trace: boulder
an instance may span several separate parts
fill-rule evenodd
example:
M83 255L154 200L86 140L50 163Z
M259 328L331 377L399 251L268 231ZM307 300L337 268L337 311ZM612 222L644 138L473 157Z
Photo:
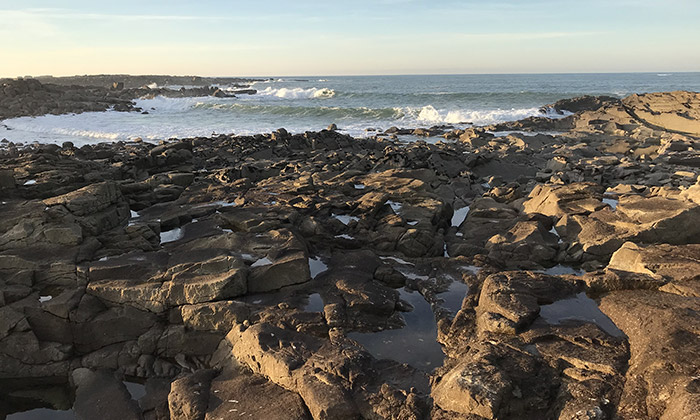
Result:
M210 420L234 417L269 419L312 420L304 403L297 393L289 391L267 380L262 376L240 371L228 371L218 376L212 380L206 419Z
M211 381L216 374L214 370L207 369L198 371L178 379L172 382L170 392L168 395L168 403L170 414L170 419L175 420L204 420L206 416L209 401Z
M541 304L551 303L558 299L571 295L579 289L575 283L560 277L524 271L512 271L489 275L484 281L476 310L477 318L477 326L480 331L488 331L507 334L515 334L521 331L531 323L539 314Z
M44 200L47 207L63 206L72 214L85 233L92 235L98 235L105 231L126 223L130 216L129 207L118 186L113 181L89 185L69 193ZM76 233L70 236L77 237Z
M621 100L625 107L633 116L650 126L673 132L679 132L697 136L700 135L700 94L693 92L676 91L672 92L637 94L631 95Z
M295 252L281 256L268 264L255 267L252 268L247 283L248 292L252 293L274 291L286 286L307 282L311 279L308 259L305 252Z
M676 245L663 244L644 246L635 244L631 242L626 242L614 253L607 268L622 271L640 274L669 281L684 282L694 280L700 280L700 244Z
M180 307L181 316L184 324L187 328L200 331L218 331L224 333L228 333L235 324L243 323L250 315L250 308L244 303L236 301L222 301L218 302L210 302L192 305L184 305Z
M123 383L115 378L112 373L104 371L95 371L85 368L79 368L72 372L71 377L76 388L73 409L76 419L81 420L101 419L112 420L139 420L143 419L138 403L132 399L130 394Z
M696 297L688 297L648 290L615 291L601 299L600 308L628 337L631 354L622 396L617 412L621 418L653 418L668 419L695 418L700 411L700 397L697 374L699 368L697 350L700 346L700 300Z
M558 247L558 236L552 233L539 221L523 221L519 222L505 234L496 234L488 240L485 247L489 252L489 257L496 261L503 261L509 267L538 268L532 265L550 263L556 258Z
M535 187L529 195L528 200L523 203L523 211L528 214L537 213L553 217L558 219L565 215L581 214L586 215L604 207L601 201L603 190L601 186L591 183L577 183L566 185L544 185L540 184Z

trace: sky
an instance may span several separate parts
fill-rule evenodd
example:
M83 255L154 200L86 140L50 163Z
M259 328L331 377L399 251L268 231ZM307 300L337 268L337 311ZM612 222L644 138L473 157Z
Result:
M225 76L506 73L631 72L662 72L700 71L700 0L363 0L345 1L321 0L213 1L149 0L93 1L0 0L0 77L120 73Z

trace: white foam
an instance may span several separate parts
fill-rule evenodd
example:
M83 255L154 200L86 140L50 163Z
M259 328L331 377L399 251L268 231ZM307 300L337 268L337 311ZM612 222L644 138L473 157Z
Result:
M251 267L259 267L269 265L273 264L272 263L272 262L269 258L265 257L260 259L259 259L252 264Z
M451 226L456 227L458 227L463 223L467 216L470 209L469 205L461 208L454 211L453 216L451 222Z
M477 125L487 125L507 121L517 120L534 116L543 116L560 118L564 116L555 113L549 114L542 114L539 108L519 108L487 110L456 110L436 109L433 105L428 105L418 109L414 108L403 108L403 112L409 115L415 115L418 122L437 124L455 124L467 122Z
M335 94L334 90L327 88L318 88L314 87L310 88L278 88L268 87L256 94L263 96L290 99L332 98Z

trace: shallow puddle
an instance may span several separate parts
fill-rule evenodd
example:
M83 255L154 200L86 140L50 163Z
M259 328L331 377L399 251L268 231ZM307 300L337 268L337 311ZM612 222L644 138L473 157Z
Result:
M560 300L548 305L544 305L540 307L540 317L550 324L557 325L569 321L575 321L590 322L599 326L602 330L611 335L617 337L625 335L599 308L595 301L582 292L571 298Z
M324 308L324 302L319 293L314 293L309 295L308 299L309 303L304 307L304 312L323 312Z
M257 260L251 265L251 268L259 267L269 265L273 264L272 263L272 262L269 258L265 257Z
M133 400L138 401L147 394L145 385L138 383L134 382L124 381L124 384L131 396Z
M395 214L399 214L400 211L402 207L402 203L395 202L390 200L389 200L385 203L387 204L391 207Z
M443 300L442 306L452 312L452 314L455 314L461 309L462 303L468 291L468 285L460 281L453 281L450 285L447 291L438 294L437 296Z
M36 408L28 411L10 414L5 418L8 420L73 420L76 418L73 410L65 410L65 411L43 408Z
M160 243L162 244L176 241L180 239L185 235L183 229L178 227L179 228L172 229L168 231L160 233Z
M316 257L314 258L309 258L308 260L310 271L311 278L316 278L317 275L328 270L328 266L322 261L320 257Z
M436 342L437 334L437 328L434 316L429 303L416 291L410 292L405 289L400 289L400 298L407 301L414 307L413 311L401 314L405 320L406 326L400 329L388 330L372 333L351 333L347 336L363 345L368 352L378 359L390 359L401 363L405 363L422 370L429 371L442 365L444 357L440 344Z
M548 268L544 270L540 270L536 271L539 272L550 275L572 275L581 276L585 274L585 270L578 269L564 265L560 264L553 267Z
M613 211L617 209L616 208L618 204L618 200L609 198L603 198L602 201L603 203L608 205L611 207Z
M338 220L342 223L347 226L351 221L355 221L356 222L360 220L358 217L347 215L342 215L332 214L332 217Z
M353 240L355 238L351 236L346 234L342 234L340 235L336 235L335 238L345 239L349 240Z
M454 211L451 221L451 226L456 227L458 227L463 223L467 216L470 209L469 205L461 208Z
M389 256L380 256L382 257L378 257L382 260L389 260L397 262L401 264L406 265L414 266L415 264L412 263L397 257Z

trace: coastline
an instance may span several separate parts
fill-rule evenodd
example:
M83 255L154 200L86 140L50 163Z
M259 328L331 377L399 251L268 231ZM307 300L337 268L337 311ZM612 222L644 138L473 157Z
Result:
M698 411L694 358L698 347L698 299L700 191L700 94L673 92L615 98L591 97L560 101L550 107L574 113L556 120L543 117L463 129L390 129L369 138L354 138L332 130L291 134L284 130L250 136L223 135L163 141L102 143L83 146L32 145L0 147L0 268L1 278L0 379L25 380L35 387L57 377L76 397L53 405L95 416L89 400L114 389L123 390L108 402L111 410L137 416L198 410L216 418L234 409L268 418L369 418L407 415L413 418L516 417L571 418L582 412L596 418L641 412L650 417L692 415ZM382 345L372 341L373 332L404 329L433 335L444 358L442 366L401 364L391 353L436 351L410 343ZM426 304L434 314L434 326L416 331L406 315ZM146 383L148 404L136 405L122 387L125 379ZM43 396L32 402L16 396L8 391L5 413L27 405L51 405ZM398 135L442 135L440 142L401 142ZM314 294L323 302L309 310ZM96 106L113 106L101 96ZM666 399L656 391L669 388Z

